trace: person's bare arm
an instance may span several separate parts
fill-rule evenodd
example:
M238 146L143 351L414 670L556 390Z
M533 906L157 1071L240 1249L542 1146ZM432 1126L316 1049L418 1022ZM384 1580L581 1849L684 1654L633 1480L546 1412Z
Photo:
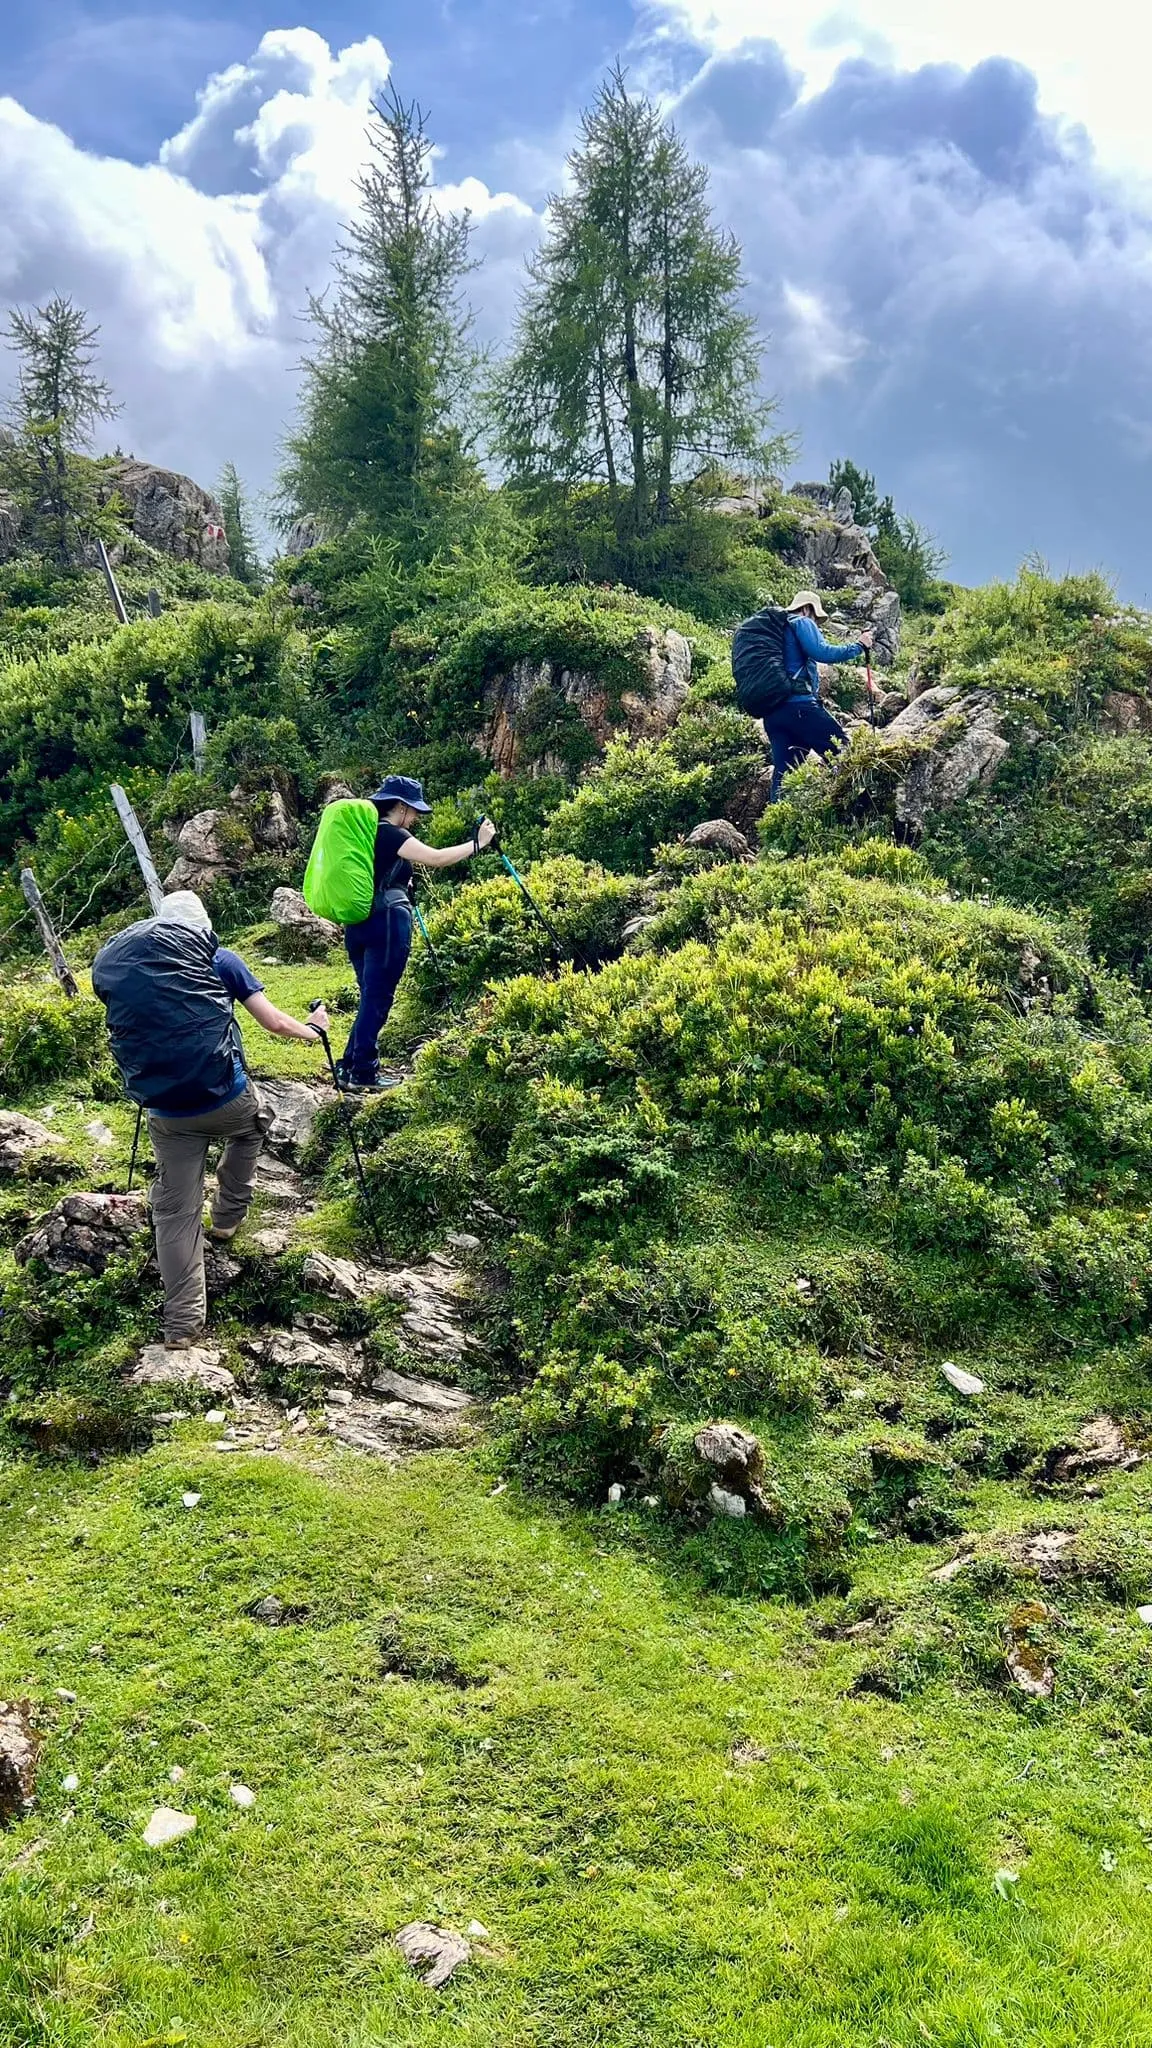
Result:
M247 998L242 1005L259 1025L272 1035L314 1043L319 1043L320 1030L327 1030L330 1024L327 1013L322 1005L312 1013L311 1022L301 1022L276 1007L262 991Z
M445 868L472 857L476 849L472 840L442 848L431 847L409 835L399 847L397 857L414 864L434 868ZM490 820L484 819L479 826L478 841L480 850L484 850L496 836L496 828Z

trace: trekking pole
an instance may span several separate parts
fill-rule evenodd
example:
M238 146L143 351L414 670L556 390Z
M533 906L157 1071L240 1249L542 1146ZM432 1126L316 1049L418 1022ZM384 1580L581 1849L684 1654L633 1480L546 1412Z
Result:
M131 1193L136 1166L143 1118L143 1105L138 1104L136 1122L127 1181L127 1192Z
M497 852L505 868L516 884L537 921L550 939L556 958L564 948L564 944L554 926L541 910L516 867L499 844L498 838L494 838L484 850ZM569 948L575 958L588 973L593 971L590 962L574 941L569 941ZM477 820L473 830L473 837L477 852L481 851L478 844L479 825L483 820Z
M431 939L427 924L417 904L413 901L412 907L416 923L424 942L442 987L449 1009L455 1014L456 1007L449 982L438 953Z
M381 1257L388 1257L376 1219L368 1188L366 1175L355 1132L352 1115L343 1089L332 1053L327 1031L317 1025L313 1025L323 1046L332 1077L341 1105L354 1159L364 1205L376 1246ZM322 1006L322 999L313 999L308 1006L311 1013Z
M870 718L871 725L875 729L877 723L875 701L875 688L870 660L866 664L866 683L868 695Z

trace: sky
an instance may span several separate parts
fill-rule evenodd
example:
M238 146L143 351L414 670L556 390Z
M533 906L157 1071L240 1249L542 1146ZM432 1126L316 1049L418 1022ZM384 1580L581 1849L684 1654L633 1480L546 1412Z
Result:
M471 209L479 269L469 283L481 335L497 349L509 334L522 277L586 105L615 58L660 101L709 170L715 213L744 246L747 302L768 335L763 379L801 443L795 477L822 478L832 458L851 456L935 536L960 581L987 581L1039 556L1054 570L1105 568L1129 602L1152 604L1152 123L1146 118L1152 15L1124 0L1071 8L1058 0L829 0L313 0L298 11L253 0L208 0L196 11L126 0L7 0L0 58L0 308L70 293L100 325L101 364L123 405L113 437L139 455L213 482L230 459L256 493L269 487L294 405L308 294L324 289L341 223L350 217L371 100L389 80L428 109L442 203Z

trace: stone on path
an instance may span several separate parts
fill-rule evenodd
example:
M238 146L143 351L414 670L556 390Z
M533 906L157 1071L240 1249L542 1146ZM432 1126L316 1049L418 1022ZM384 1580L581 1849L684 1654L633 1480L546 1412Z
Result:
M229 1787L229 1796L233 1804L242 1809L246 1810L252 1808L256 1802L256 1794L244 1784L236 1783Z
M1006 1655L1006 1666L1014 1684L1027 1697L1046 1700L1052 1698L1055 1688L1055 1672L1043 1653L1025 1643L1014 1641Z
M197 1825L196 1817L165 1806L161 1806L155 1809L143 1833L143 1841L149 1848L161 1848L169 1846L193 1832Z
M236 1383L233 1373L221 1364L219 1351L205 1347L172 1350L161 1343L144 1347L135 1368L127 1377L126 1384L135 1387L173 1384L198 1387L206 1392L221 1395L235 1393Z
M460 1965L471 1958L470 1943L462 1935L422 1922L413 1922L397 1932L396 1941L405 1960L428 1988L440 1989Z
M0 1174L15 1173L27 1156L45 1148L57 1148L59 1141L45 1124L17 1112L0 1111Z
M269 912L270 920L280 928L280 944L284 957L298 960L322 958L339 942L341 935L339 926L313 912L300 891L281 885L273 894Z
M475 1397L463 1388L430 1381L416 1379L387 1368L377 1368L370 1384L372 1391L424 1408L444 1412L460 1412L475 1405Z
M31 1705L27 1700L0 1702L0 1826L22 1819L32 1807L35 1795L36 1764L39 1741L31 1719Z
M99 1120L93 1120L85 1125L85 1133L98 1147L106 1147L115 1143L115 1135L107 1124Z
M1128 1463L1133 1457L1125 1440L1120 1424L1112 1417L1105 1415L1090 1420L1079 1433L1075 1445L1058 1450L1051 1465L1050 1476L1057 1480L1069 1479L1082 1472L1097 1470Z
M272 1112L273 1120L266 1139L268 1146L288 1152L292 1158L299 1157L309 1142L323 1099L316 1090L300 1082L289 1080L260 1080L257 1085L257 1093L263 1105Z
M1147 1626L1152 1627L1152 1603L1138 1607L1136 1611L1138 1619Z
M957 1392L967 1396L975 1396L985 1392L985 1382L949 1361L941 1365L942 1376Z

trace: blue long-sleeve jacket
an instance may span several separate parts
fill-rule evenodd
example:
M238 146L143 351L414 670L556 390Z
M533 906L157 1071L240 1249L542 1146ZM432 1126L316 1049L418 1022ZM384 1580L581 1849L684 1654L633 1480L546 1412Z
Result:
M790 618L785 646L785 665L790 676L796 680L798 690L819 696L817 663L836 664L860 658L866 652L860 643L831 644L824 640L815 621L801 614Z

